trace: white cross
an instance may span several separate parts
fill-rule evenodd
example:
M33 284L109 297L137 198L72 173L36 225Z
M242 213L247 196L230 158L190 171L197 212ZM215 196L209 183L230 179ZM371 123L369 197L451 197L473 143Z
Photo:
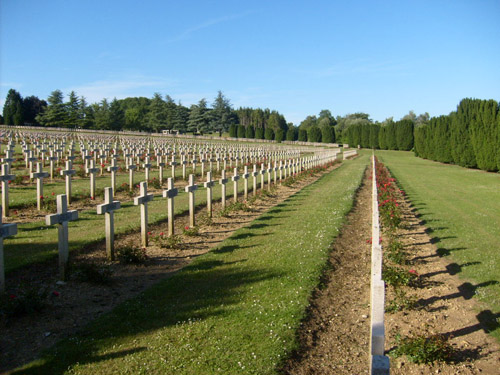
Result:
M136 165L132 164L129 164L127 167L127 168L129 171L129 191L133 192L133 180L134 170L136 169Z
M37 209L41 211L41 205L43 197L43 179L49 176L48 172L43 172L41 163L39 161L37 164L37 172L32 172L30 175L32 179L35 178L37 179Z
M86 171L87 174L90 174L90 193L91 199L95 199L95 175L98 171L99 173L99 168L96 168L95 165L95 161L92 159L90 162L90 168L87 168Z
M5 278L4 261L3 240L5 237L12 236L17 234L17 224L13 223L7 224L3 224L0 216L0 295L5 292Z
M215 184L215 181L212 180L211 172L207 172L207 180L204 184L204 186L207 190L207 212L209 217L212 217L212 188Z
M253 168L253 172L251 173L253 177L253 195L256 195L257 183L257 176L258 174L257 167L254 163Z
M222 170L221 175L221 180L220 178L219 183L221 186L221 191L222 201L221 201L223 210L226 206L226 184L228 181L228 179L226 177L226 171L224 170Z
M149 156L146 156L145 160L145 164L144 162L143 167L145 171L145 180L148 181L149 181L149 175L150 169L152 165L149 160Z
M146 247L148 246L148 238L147 234L148 230L148 210L147 203L153 200L154 197L153 194L147 194L147 182L140 182L140 195L134 198L134 205L140 205L141 211L141 241L143 246Z
M66 193L68 202L69 205L71 202L71 186L72 176L77 172L73 169L72 168L72 164L71 160L67 160L65 164L66 169L60 171L60 175L65 176L66 189Z
M198 189L198 185L194 183L194 175L190 173L189 178L189 183L185 188L185 192L189 193L189 202L190 222L190 226L192 229L195 225L195 217L194 213L195 205L195 191Z
M9 217L9 182L15 178L15 175L9 174L9 165L10 164L6 163L1 165L1 173L0 178L2 189L2 217Z
M240 178L240 176L238 174L238 169L236 168L234 168L234 173L231 179L232 179L233 183L233 192L234 202L237 202L238 200L238 181Z
M244 173L242 176L244 180L244 199L247 200L248 198L248 179L250 175L248 172L248 166L245 165L244 168Z
M106 244L106 248L107 256L109 260L114 260L114 211L120 209L121 205L119 201L113 201L113 189L110 187L106 187L104 192L105 198L105 203L103 204L97 205L97 214L102 215L100 214L105 214L105 226Z
M46 225L51 225L58 224L58 239L59 261L60 276L61 280L67 280L67 271L69 252L68 223L70 221L78 220L78 210L67 211L67 196L63 194L57 196L56 200L57 204L57 214L52 214L46 215Z
M116 172L117 172L119 168L116 164L116 158L112 158L111 161L111 166L106 169L111 173L111 186L113 193L116 189Z
M174 178L167 178L167 189L163 191L163 197L167 198L167 206L168 222L169 236L172 236L174 233L174 197L178 195L178 189L174 187Z

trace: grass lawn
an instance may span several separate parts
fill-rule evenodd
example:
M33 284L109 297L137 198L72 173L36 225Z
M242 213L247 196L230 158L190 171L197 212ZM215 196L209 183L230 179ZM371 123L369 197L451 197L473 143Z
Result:
M338 233L353 202L353 198L369 160L366 154L356 159L344 162L342 166L301 191L252 222L250 226L240 229L211 252L199 257L189 266L97 320L78 336L65 340L36 361L15 373L32 374L264 374L274 374L285 356L297 345L295 336L313 288L317 286L328 256L330 245Z
M410 152L386 151L377 151L376 154L380 161L386 164L424 220L438 248L438 254L448 256L460 266L460 277L471 281L476 297L486 304L497 317L497 322L490 322L492 333L500 341L500 326L498 316L500 309L500 174L490 173L448 165L417 158Z

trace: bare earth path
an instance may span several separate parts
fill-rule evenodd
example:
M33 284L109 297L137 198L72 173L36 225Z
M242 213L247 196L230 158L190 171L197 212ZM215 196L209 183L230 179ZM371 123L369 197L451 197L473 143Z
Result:
M386 323L386 350L393 348L396 333L404 336L420 334L426 335L441 334L448 338L455 351L451 363L417 364L409 362L405 357L391 358L391 374L500 374L500 345L488 334L484 321L493 314L473 298L475 286L457 278L457 265L440 256L427 231L416 216L409 203L401 199L406 226L398 231L398 236L408 250L410 265L420 274L421 288L408 288L407 293L419 302L417 308L385 315ZM301 343L301 349L288 360L281 371L285 374L307 375L318 374L368 374L369 309L369 276L371 224L370 220L371 198L370 194L371 180L366 179L357 196L355 206L349 215L340 235L332 246L329 269L324 276L322 286L316 290L311 301L308 318L297 335ZM391 290L387 288L386 307L393 297Z

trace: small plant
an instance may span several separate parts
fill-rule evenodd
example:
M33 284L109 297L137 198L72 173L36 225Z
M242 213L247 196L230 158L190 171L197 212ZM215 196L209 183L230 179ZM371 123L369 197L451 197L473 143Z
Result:
M78 265L74 273L75 277L78 281L87 282L100 285L108 285L112 283L112 271L110 265L106 264L88 263L83 263Z
M199 216L198 223L201 225L209 226L213 224L213 221L211 217L206 213L205 213Z
M401 242L396 240L391 240L387 247L387 257L393 262L400 265L408 263L407 256L406 252L404 251L404 247L402 243Z
M120 262L127 264L141 264L145 263L147 259L146 248L133 246L127 246L122 248L118 249L117 253L117 257Z
M454 353L452 346L448 343L445 337L441 335L433 335L428 337L421 335L413 337L402 338L399 334L395 338L397 347L390 352L390 355L397 357L404 355L412 362L417 363L432 363L436 361L449 361Z
M22 184L24 181L24 177L21 175L15 175L15 177L13 181L12 179L12 183L17 184L15 185Z
M155 178L149 180L148 183L148 187L156 189L161 189L162 187L161 183L160 185L160 180L155 177Z
M152 235L152 239L156 244L162 248L169 249L178 249L181 247L182 241L180 236L176 235L169 236L164 233L165 232L161 232L157 235Z
M408 286L415 285L418 278L418 274L413 270L408 271L402 268L389 266L384 264L382 275L383 280L388 284L396 288L403 286Z
M191 228L188 226L186 226L183 231L183 234L187 236L195 236L199 235L199 227L197 226L195 226Z
M410 310L416 307L417 301L416 297L408 297L404 290L400 289L395 289L395 298L387 304L385 311L389 313L392 313L400 311Z
M27 287L25 286L21 286L16 294L13 293L0 296L0 315L4 315L8 318L21 316L42 311L47 304L47 299L49 294L47 288L41 288L34 286ZM55 292L54 296L58 296L59 292Z

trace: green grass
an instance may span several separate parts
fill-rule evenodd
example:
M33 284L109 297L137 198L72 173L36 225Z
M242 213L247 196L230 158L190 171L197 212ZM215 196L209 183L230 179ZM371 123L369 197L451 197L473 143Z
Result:
M448 165L417 158L411 152L377 151L377 158L388 166L391 172L405 191L427 227L431 230L430 235L438 248L438 254L448 256L459 265L459 276L474 283L466 284L471 293L488 306L494 313L478 315L478 320L487 314L494 317L483 322L497 339L500 339L500 326L498 316L500 309L500 174L490 173Z
M297 346L296 334L313 288L317 286L327 260L330 245L338 233L353 202L353 198L369 160L366 155L349 161L261 216L248 226L237 231L215 249L193 261L191 265L95 321L80 335L63 341L36 361L13 373L38 374L274 374L285 356Z

